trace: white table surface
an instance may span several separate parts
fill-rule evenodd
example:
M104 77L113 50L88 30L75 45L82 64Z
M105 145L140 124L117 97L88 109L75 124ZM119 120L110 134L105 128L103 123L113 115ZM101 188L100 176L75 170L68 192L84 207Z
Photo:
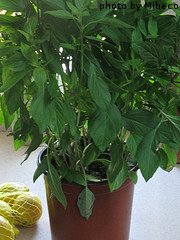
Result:
M140 177L135 189L134 202L133 207L131 229L130 240L180 240L180 167L178 165L170 174L162 171L158 171L154 178L147 183ZM30 190L39 195L43 204L43 215L36 227L26 228L20 228L20 234L17 238L17 240L51 240L49 223L43 179L42 177L33 185L32 176L36 166L37 156L40 149L33 153L29 159L22 165L19 165L23 159L23 155L26 149L25 147L21 148L17 153L13 149L13 142L11 137L6 137L6 134L1 132L0 135L0 183L14 181L22 182L30 187ZM119 240L117 239L109 239L112 240Z

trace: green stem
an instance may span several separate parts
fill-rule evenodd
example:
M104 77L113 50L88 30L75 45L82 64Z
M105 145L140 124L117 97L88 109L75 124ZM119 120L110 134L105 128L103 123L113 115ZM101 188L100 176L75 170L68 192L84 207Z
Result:
M84 148L87 146L86 135L85 129L83 125L82 131L83 135L83 138Z
M84 28L82 22L82 18L81 16L80 23L80 38L81 52L81 72L80 81L82 84L83 79L84 65Z

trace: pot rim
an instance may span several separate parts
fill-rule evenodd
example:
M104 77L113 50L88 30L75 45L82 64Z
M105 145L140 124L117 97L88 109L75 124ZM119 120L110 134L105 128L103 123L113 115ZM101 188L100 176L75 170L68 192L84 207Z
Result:
M96 182L88 182L88 187L98 188L101 187L108 187L108 181L106 180L102 181ZM38 156L37 165L39 165L42 161L43 156L46 152L47 151L47 147L45 147L39 152ZM123 189L127 187L132 184L134 185L130 179L128 178L120 188L112 192L115 192ZM72 183L67 182L63 181L62 183L63 185L68 187L69 186L75 186L84 187L80 185L72 182ZM44 174L45 177L47 174L47 170ZM70 192L66 192L67 194L71 194ZM104 194L106 194L110 193L108 192L106 193Z

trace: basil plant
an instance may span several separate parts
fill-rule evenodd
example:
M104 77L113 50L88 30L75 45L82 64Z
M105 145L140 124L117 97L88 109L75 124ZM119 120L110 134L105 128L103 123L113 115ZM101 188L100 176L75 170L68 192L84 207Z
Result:
M62 185L64 181L81 185L82 191L78 200L78 205L82 216L88 219L92 211L92 206L95 198L89 187L89 183L107 181L111 192L117 189L129 178L135 183L137 182L137 172L139 168L146 182L150 179L159 167L167 171L171 170L176 164L176 157L180 140L180 118L177 114L177 108L180 104L180 24L179 9L174 9L173 14L169 15L165 9L147 9L141 5L140 10L130 8L130 1L120 1L126 4L126 9L100 8L106 1L100 0L0 0L0 74L0 123L5 125L6 129L12 127L12 134L14 138L14 146L16 150L30 141L26 154L26 158L43 143L47 143L47 148L34 176L34 181L43 173L47 175L47 180L53 194L62 204L66 209L67 203ZM109 0L109 3L119 3L115 0ZM133 0L137 4L141 4L139 0ZM164 4L172 2L168 0Z

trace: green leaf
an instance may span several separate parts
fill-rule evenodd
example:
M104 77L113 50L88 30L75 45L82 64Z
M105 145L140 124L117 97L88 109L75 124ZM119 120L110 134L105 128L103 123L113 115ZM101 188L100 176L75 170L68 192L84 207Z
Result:
M0 105L0 126L4 124L4 119L2 111L1 104ZM0 100L0 102L1 102L1 101Z
M78 201L77 205L78 205L79 210L82 216L88 220L90 217L92 213L93 206L95 199L95 197L92 191L87 187L85 187L83 191L79 194Z
M156 44L151 42L140 42L142 43L135 44L133 45L136 51L137 50L139 52L140 56L144 62L149 64L153 66L158 66L159 64L159 52Z
M11 125L14 119L14 115L9 113L9 111L7 107L5 97L0 95L1 110L3 115L5 126L6 129L8 129Z
M69 9L72 11L73 15L74 15L78 16L79 12L78 8L73 5L72 3L67 1L66 3Z
M86 186L87 184L87 183L82 172L78 171L75 171L71 169L70 171L69 169L65 177L67 178L67 180L71 179L70 182L73 182L77 184L82 186Z
M136 156L135 155L137 151L137 148L142 139L143 138L135 134L130 134L130 135L127 140L126 142L128 150L132 155L132 156Z
M164 170L167 170L168 168L168 160L169 162L168 157L166 153L163 149L159 149L158 151L158 155L160 164L159 163L160 167Z
M26 156L25 161L29 156L29 155L39 147L42 142L43 138L43 136L39 131L37 127L35 127L33 131L33 134L31 142L26 152Z
M148 23L148 30L151 35L153 38L157 38L158 34L158 26L156 21L152 19L154 18L150 17Z
M117 138L112 145L110 149L110 153L111 159L109 167L107 172L108 180L111 183L113 183L122 169L123 165L123 143Z
M125 22L118 19L114 17L115 18L106 17L102 19L101 19L95 22L104 23L102 24L112 25L113 27L124 28L128 28L132 29L135 27L131 25L130 25Z
M90 134L93 139L96 146L103 152L116 137L120 130L121 126L121 115L116 105L112 104L106 109L97 109L92 115L89 121L89 130Z
M61 75L63 75L63 70L61 64L59 60L59 53L57 52L52 51L52 50L47 43L43 43L42 45L43 49L43 53L45 54L46 60L49 66L49 68L53 73L57 73Z
M44 85L47 79L47 75L45 70L41 67L37 67L39 68L35 68L33 72L33 77L35 81L37 86L38 86L39 90L43 91L44 89Z
M137 43L139 43L143 41L141 33L139 29L137 28L133 31L132 36L132 44Z
M49 109L51 115L49 119L49 125L52 131L59 137L61 137L62 134L64 130L65 125L65 121L62 105L60 101L58 100L60 99L57 99L53 101L50 105L48 109Z
M24 57L30 62L32 66L38 66L38 55L36 54L34 49L32 49L34 48L24 43L21 43L21 51Z
M169 134L170 132L172 136L173 134L173 139L178 143L180 143L180 116L175 116L167 114L161 111L164 116L168 122L168 123L169 124L164 126L168 126L169 130ZM169 139L171 137L168 135L165 136Z
M68 20L73 19L74 19L74 16L69 12L65 10L56 10L52 11L46 11L45 13L54 17L62 19L70 19Z
M67 202L66 197L63 191L60 178L59 174L57 170L49 161L48 159L48 169L47 180L53 195L57 198L57 200L64 206L65 210L67 206Z
M70 131L65 131L62 135L61 139L60 140L60 149L62 150L63 154L65 154L67 150L71 143L71 139L72 137L70 133L68 132Z
M4 47L0 47L0 57L8 56L14 54L16 51L17 49L18 51L19 47L11 46L2 46Z
M22 97L24 91L24 87L22 83L21 82L17 84L10 89L5 92L4 94L6 102L7 107L10 114L12 114L19 109L20 105L21 105Z
M31 36L33 36L34 35L37 28L38 22L38 16L36 15L33 16L27 19L27 21L24 27L24 31L30 35Z
M127 180L128 176L128 167L126 162L124 161L123 160L123 165L120 172L119 173L116 177L114 181L112 182L108 181L110 190L111 192L116 190L120 188L124 183Z
M171 171L175 166L177 162L177 153L176 149L173 148L166 144L164 147L164 150L167 155L168 159L168 162L166 170L169 171Z
M21 147L25 145L25 141L24 141L21 139L14 139L14 147L15 151L19 150Z
M154 119L154 114L151 112L146 110L140 109L136 110L132 110L122 116L123 124L125 128L131 132L132 132L138 135L143 135L150 131L152 129L153 129L156 123L156 122Z
M30 111L31 113L33 118L39 127L41 133L43 133L48 126L48 125L50 121L51 116L52 118L52 111L55 110L51 108L51 105L52 103L49 98L50 98L48 94L43 92L40 92L33 100L30 107Z
M34 182L43 174L48 170L47 162L48 161L44 158L42 162L38 164L37 170L36 168L34 175L33 176L33 182Z
M90 0L75 0L75 4L77 8L81 10L87 5L90 3Z
M129 173L129 177L134 184L136 184L138 180L138 177L137 172L132 171L130 172Z
M96 68L94 64L92 64L90 65L89 74L88 85L90 92L91 95L93 99L100 108L105 108L110 104L111 100L111 96L109 92L108 88L106 84L96 71Z
M141 18L138 23L138 25L139 29L144 36L147 36L147 31L145 23L145 21Z
M23 19L19 16L11 16L0 14L0 25L5 26L14 26L16 24L20 24L22 20Z
M24 79L27 74L27 72L23 71L15 73L14 73L11 71L9 71L9 75L6 75L8 76L4 79L3 84L0 88L0 92L5 92L11 89L20 81Z
M66 101L65 103L64 101L63 107L63 111L65 118L69 125L70 129L70 131L72 135L73 136L77 138L79 137L79 134L77 126L76 127L77 122L76 113L69 103Z
M159 166L159 162L158 159L153 150L153 147L155 139L156 133L156 129L146 134L148 135L145 135L138 147L137 151L136 156L135 156L137 160L142 174L146 181L148 181L154 174Z
M84 149L82 157L82 162L85 167L89 165L93 162L97 160L98 152L98 150L96 146L92 143L91 143Z
M42 0L42 2L44 2L50 6L50 7L60 9L58 8L64 9L65 7L64 1L62 0Z
M24 10L25 6L26 6L27 2L26 0L1 0L0 3L0 9L6 10L9 11L13 12L17 11L16 12Z

